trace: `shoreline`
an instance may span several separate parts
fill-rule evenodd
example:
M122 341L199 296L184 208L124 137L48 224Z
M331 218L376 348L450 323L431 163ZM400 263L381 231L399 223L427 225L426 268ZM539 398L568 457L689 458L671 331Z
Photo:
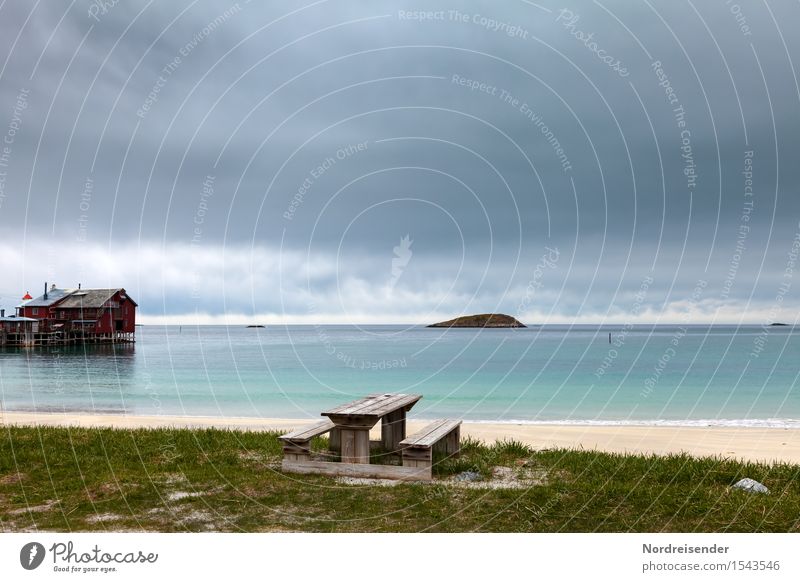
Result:
M468 436L488 442L505 439L514 439L528 444L537 449L556 448L595 450L614 453L651 454L663 455L682 452L695 456L716 456L769 463L780 462L800 464L800 428L735 426L698 426L611 424L502 423L482 421L474 422L464 421L462 425L462 437ZM0 425L118 428L221 428L237 430L287 430L308 425L318 421L314 419L182 416L172 415L138 415L38 412L14 412L0 411ZM427 420L408 420L408 434L422 428Z

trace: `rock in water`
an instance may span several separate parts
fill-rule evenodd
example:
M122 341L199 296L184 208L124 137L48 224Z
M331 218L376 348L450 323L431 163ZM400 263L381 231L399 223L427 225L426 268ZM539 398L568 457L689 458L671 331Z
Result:
M769 489L761 483L750 478L743 478L732 486L734 488L756 493L760 493L769 494Z
M478 314L458 317L454 319L429 325L426 327L433 328L439 327L450 328L454 327L459 328L525 328L526 326L513 317L505 314Z

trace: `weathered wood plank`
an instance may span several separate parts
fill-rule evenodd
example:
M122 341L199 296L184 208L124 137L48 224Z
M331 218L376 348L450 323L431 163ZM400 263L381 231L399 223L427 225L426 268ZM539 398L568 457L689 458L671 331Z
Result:
M382 416L389 413L402 408L420 399L421 395L405 394L395 394L381 400L376 400L372 405L367 408L368 413ZM360 412L363 413L364 409Z
M461 420L448 420L447 419L434 421L419 431L400 442L400 447L431 447L448 434L461 426Z
M403 466L415 467L417 468L432 467L432 448L405 448L402 453L402 462Z
M353 462L355 458L355 434L353 430L349 429L341 429L340 433L341 437L341 457L343 462Z
M406 415L405 410L401 409L393 412L382 417L381 438L383 448L387 451L395 451L399 450L399 444L406 436Z
M333 429L335 425L331 420L327 419L305 428L296 430L279 437L279 439L286 441L304 441L309 440L315 436L319 436Z
M335 424L337 428L344 429L371 429L381 418L377 416L367 415L336 415L330 414L329 417L331 421Z
M435 431L442 427L447 423L447 419L439 419L432 422L422 428L415 433L406 438L406 442L417 441L426 438Z
M433 431L428 435L426 440L430 441L437 442L442 439L460 425L460 421L451 421L443 423L440 427Z
M378 394L372 394L365 397L338 406L322 413L323 415L332 414L343 415L352 413L361 409L373 403L377 399L386 397L388 395Z
M403 450L403 455L404 463L406 459L427 460L431 460L432 456L431 448L409 448Z
M283 449L284 454L288 453L297 454L308 454L310 451L310 447L308 441L301 443L296 443L289 441L284 444Z
M331 476L343 476L369 478L394 479L408 481L432 481L432 474L430 466L424 467L416 467L385 465L357 464L318 461L296 462L284 458L282 465L283 471L304 474L321 474Z
M348 461L358 463L368 464L370 459L369 455L370 451L370 447L369 430L359 430L354 431L355 435L355 458Z
M370 395L364 398L342 406L336 413L341 415L358 414L363 410L375 404L377 400L384 397L380 395Z
M372 394L361 399L348 403L339 406L321 413L324 416L381 416L402 408L409 407L418 401L423 396L415 394Z
M341 452L341 429L337 428L333 428L330 433L329 440L329 449L334 452L339 453Z
M441 451L450 456L452 456L460 454L460 426L458 426L453 430L443 439L433 446L433 450L438 452Z
M404 459L403 466L412 468L432 470L432 461L429 459Z

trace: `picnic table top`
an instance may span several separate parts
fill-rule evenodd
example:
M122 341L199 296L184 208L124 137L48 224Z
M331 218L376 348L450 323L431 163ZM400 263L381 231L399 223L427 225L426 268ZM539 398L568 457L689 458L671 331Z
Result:
M362 398L336 407L327 411L321 413L322 416L348 416L371 417L381 417L400 409L404 408L408 409L421 399L423 395L415 394L372 394Z

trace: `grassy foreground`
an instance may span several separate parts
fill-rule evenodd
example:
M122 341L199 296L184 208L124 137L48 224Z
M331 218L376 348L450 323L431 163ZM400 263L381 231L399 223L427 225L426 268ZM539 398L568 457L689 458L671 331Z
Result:
M0 438L0 530L7 532L35 530L68 531L176 531L453 532L476 531L523 532L653 532L666 531L695 532L800 532L800 466L751 464L713 458L626 456L583 451L550 450L535 452L520 443L505 441L490 446L466 440L461 457L437 463L435 483L386 486L343 483L328 477L287 475L280 473L280 445L275 433L239 432L223 430L147 429L140 430L63 428L5 427ZM741 477L751 477L769 486L771 495L760 495L729 489ZM479 472L483 479L473 483L454 482L452 476L465 471Z

